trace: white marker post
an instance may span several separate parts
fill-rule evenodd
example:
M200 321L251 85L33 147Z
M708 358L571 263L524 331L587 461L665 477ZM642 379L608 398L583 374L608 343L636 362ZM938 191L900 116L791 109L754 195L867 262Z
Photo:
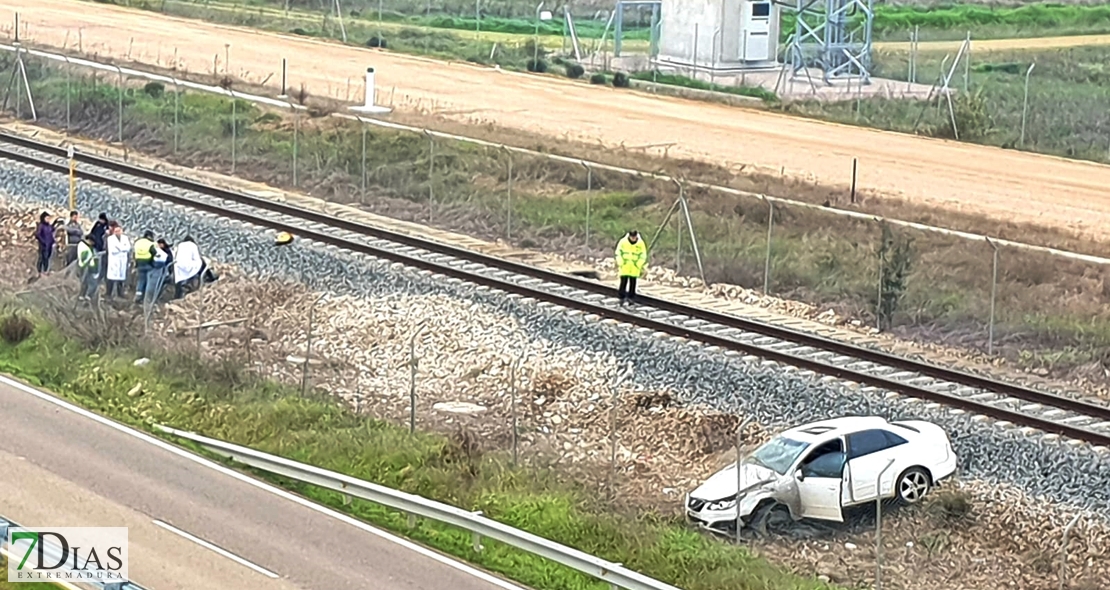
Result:
M385 114L391 112L391 108L375 105L375 69L369 66L366 71L366 77L364 105L357 107L352 107L351 110L361 113L370 114Z

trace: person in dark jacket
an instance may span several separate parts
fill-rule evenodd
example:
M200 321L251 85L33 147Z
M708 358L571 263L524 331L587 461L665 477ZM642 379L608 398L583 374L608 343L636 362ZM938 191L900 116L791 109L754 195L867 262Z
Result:
M71 211L69 215L69 220L65 227L67 240L66 243L66 252L65 263L67 267L77 260L77 255L78 245L83 239L85 235L79 219L79 215L77 211Z
M45 275L49 272L51 259L55 246L55 236L49 213L45 211L41 213L35 235L39 250L39 254L37 268L40 277Z
M100 253L106 252L106 241L109 223L107 214L102 212L93 226L89 234L93 242L93 248L95 252Z
M91 240L93 251L97 258L99 274L102 279L105 275L105 270L107 266L107 238L109 234L109 221L106 213L101 211L89 234Z

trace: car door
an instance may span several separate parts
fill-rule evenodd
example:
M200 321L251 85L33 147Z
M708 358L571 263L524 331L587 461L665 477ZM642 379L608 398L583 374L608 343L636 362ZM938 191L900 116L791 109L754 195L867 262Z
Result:
M846 462L846 456L843 450L843 445L838 439L835 445L826 444L814 450L801 463L795 472L801 509L801 516L811 518L843 522L841 502L844 469Z
M850 503L854 504L875 500L879 477L882 473L883 479L881 495L889 495L893 487L893 480L898 474L894 473L900 465L893 465L888 469L891 459L895 459L900 451L900 447L908 442L904 439L880 429L869 429L847 435L847 459Z

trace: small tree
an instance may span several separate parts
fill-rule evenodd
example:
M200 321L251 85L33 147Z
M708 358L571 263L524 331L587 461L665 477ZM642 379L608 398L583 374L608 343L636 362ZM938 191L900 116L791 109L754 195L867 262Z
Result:
M877 305L877 310L880 329L887 330L892 326L894 316L898 309L907 287L907 281L911 268L913 253L911 238L901 238L895 234L885 222L881 224L881 243L879 252L880 284L881 292Z

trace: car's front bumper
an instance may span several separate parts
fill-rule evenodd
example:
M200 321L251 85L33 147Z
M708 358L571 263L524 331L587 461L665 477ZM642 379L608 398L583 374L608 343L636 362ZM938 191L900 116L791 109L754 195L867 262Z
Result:
M711 502L694 498L687 495L685 499L684 510L688 520L700 526L716 532L724 532L735 531L737 512L735 505L731 508L720 510L711 510L707 508Z

